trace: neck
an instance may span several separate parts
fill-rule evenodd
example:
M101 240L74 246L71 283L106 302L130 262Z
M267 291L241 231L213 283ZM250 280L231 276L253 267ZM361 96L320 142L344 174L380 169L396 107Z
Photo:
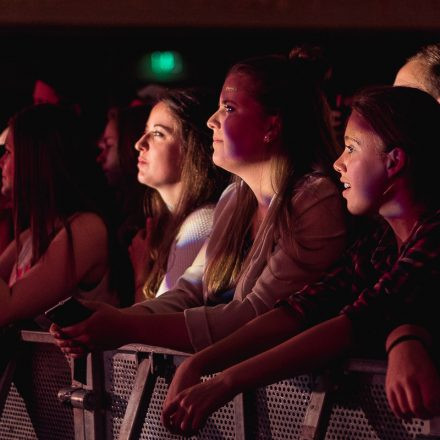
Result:
M160 188L156 188L160 195L162 199L172 214L176 209L180 199L182 191L182 182L178 182L178 183L161 187Z
M379 213L390 225L396 237L399 249L404 242L409 238L414 227L426 210L425 206L418 202L408 193L403 193L384 204L380 209Z
M258 210L262 212L268 209L270 203L275 193L272 181L272 169L270 160L253 164L248 164L236 173L250 188L257 200L258 204Z

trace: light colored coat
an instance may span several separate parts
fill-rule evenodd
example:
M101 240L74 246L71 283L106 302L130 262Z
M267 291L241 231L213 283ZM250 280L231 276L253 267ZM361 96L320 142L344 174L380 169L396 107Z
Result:
M230 185L224 192L216 207L212 233L192 265L188 268L172 290L153 300L140 303L136 307L145 307L150 313L168 313L184 311L186 323L190 339L195 351L199 350L228 335L249 321L273 308L277 301L287 298L292 292L300 290L304 285L317 280L341 254L345 247L346 238L345 209L341 196L335 184L325 177L310 175L292 200L295 214L295 225L291 240L273 242L272 225L260 229L250 251L251 263L241 275L238 281L232 301L214 306L206 306L216 300L210 298L203 282L205 262L211 258L219 237L228 224L234 209L237 184Z

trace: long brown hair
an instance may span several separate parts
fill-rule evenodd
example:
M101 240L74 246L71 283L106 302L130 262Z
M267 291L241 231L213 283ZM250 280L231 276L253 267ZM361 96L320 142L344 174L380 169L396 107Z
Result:
M14 229L18 256L21 248L20 235L25 229L30 228L32 244L32 254L31 265L35 264L45 253L51 241L60 228L64 227L67 232L70 245L70 261L73 274L75 269L73 257L72 237L70 223L71 217L78 212L93 212L102 216L103 212L101 205L103 203L101 182L95 177L99 175L90 144L86 143L84 133L79 119L72 110L49 104L43 104L24 109L11 118L9 125L13 137L14 149L14 171L13 204Z
M294 193L301 190L301 183L306 176L317 171L329 176L334 176L332 165L339 153L330 127L327 102L319 87L324 71L320 72L314 57L310 58L304 49L292 51L291 57L272 55L249 59L235 64L230 70L228 75L236 73L247 76L252 84L250 92L263 107L268 115L278 115L281 122L279 137L283 150L279 156L273 158L272 182L276 192L275 206L271 209L260 227L260 232L273 223L273 240L288 234L287 240L291 237L294 230L294 209L291 202ZM251 190L244 182L239 182L234 211L231 215L229 224L225 227L206 269L205 282L209 293L221 292L233 288L242 272L249 264L245 251L246 239L249 235L253 216L257 208L257 202Z
M148 298L154 298L166 272L169 252L182 223L189 214L201 206L216 202L229 179L228 174L215 166L212 161L212 134L205 124L215 107L215 102L212 96L206 91L191 89L184 90L169 90L160 97L158 102L164 103L173 114L177 123L183 156L181 172L182 188L182 194L175 210L172 215L157 191L149 188L146 195L145 202L146 217L152 217L154 224L154 229L149 246L149 261L146 270L146 279L143 289L144 295Z

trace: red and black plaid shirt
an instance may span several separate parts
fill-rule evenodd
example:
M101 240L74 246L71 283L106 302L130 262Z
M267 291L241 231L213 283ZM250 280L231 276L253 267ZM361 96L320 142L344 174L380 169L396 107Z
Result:
M393 232L387 224L380 225L375 232L357 241L345 254L333 270L319 281L290 296L283 304L292 307L303 319L306 326L311 326L328 319L340 313L344 313L352 320L355 332L362 339L366 340L385 337L393 328L405 322L425 326L434 337L438 332L440 321L437 299L440 295L440 209L424 217L414 228L411 235L398 252L396 240Z

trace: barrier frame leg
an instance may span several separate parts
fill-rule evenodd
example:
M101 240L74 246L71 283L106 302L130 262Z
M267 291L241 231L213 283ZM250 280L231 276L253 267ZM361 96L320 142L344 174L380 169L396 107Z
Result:
M142 425L143 407L148 404L148 399L151 395L152 387L154 383L152 371L152 362L150 357L139 360L138 363L138 368L133 389L129 398L126 410L120 429L118 440L133 440L137 438Z
M322 430L326 412L326 407L328 399L329 383L329 379L327 375L320 375L316 377L313 388L311 392L309 405L308 405L304 419L300 440L318 440Z

